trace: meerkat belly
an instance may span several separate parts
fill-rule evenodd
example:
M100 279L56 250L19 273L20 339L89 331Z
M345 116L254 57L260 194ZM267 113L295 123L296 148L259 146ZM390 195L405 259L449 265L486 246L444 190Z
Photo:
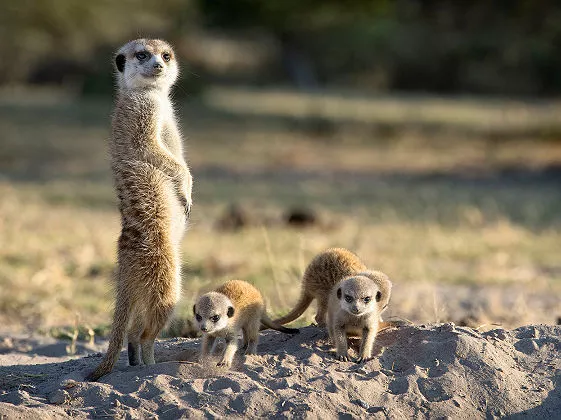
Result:
M347 326L346 329L345 329L348 336L362 336L363 332L363 328L355 326Z
M173 185L166 175L148 163L138 161L134 161L121 168L116 181L117 192L120 202L119 206L123 221L123 226L128 228L130 239L134 239L145 246L156 245L164 241L173 241L175 232L172 228L172 223L178 225L184 222L177 216L182 214L182 210L174 192Z

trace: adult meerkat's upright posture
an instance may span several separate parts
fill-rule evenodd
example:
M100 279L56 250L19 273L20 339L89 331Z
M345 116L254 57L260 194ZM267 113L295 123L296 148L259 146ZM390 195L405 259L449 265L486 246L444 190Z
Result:
M104 359L88 379L95 380L110 372L118 359L125 337L128 337L128 356L130 365L139 365L141 359L146 364L154 364L154 340L169 318L180 296L180 244L191 208L192 179L183 155L182 139L178 129L169 95L178 75L178 67L172 47L163 40L139 39L126 44L118 50L115 60L118 89L112 124L112 136L110 144L111 160L121 215L122 229L118 244L118 269L116 275L116 302L109 348Z
M298 302L293 310L286 315L273 321L277 324L282 325L293 321L303 314L315 298L317 301L317 313L315 319L318 326L325 326L329 296L330 292L334 285L344 278L362 271L366 271L367 267L363 263L358 256L346 249L342 248L330 248L314 257L304 272L300 297Z
M226 342L226 347L218 366L231 366L234 355L238 347L238 335L242 331L246 354L255 354L257 349L260 326L263 324L272 329L291 334L298 333L298 329L285 328L274 323L267 315L264 302L261 293L253 286L245 281L237 280L230 280L212 292L207 293L199 297L193 309L198 326L203 333L201 352L202 358L209 353L209 345L213 354L216 347L216 339L220 337L224 338Z
M390 299L392 283L384 273L377 271L366 271L343 279L334 287L329 296L327 323L329 335L336 347L338 360L349 361L348 352L347 335L362 336L361 346L357 362L362 362L371 359L373 344L380 325L381 314L387 307Z

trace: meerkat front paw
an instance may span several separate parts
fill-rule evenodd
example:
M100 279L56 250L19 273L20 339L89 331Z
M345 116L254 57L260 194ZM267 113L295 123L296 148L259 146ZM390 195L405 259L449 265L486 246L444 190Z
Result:
M346 362L351 360L350 359L348 355L337 355L337 359L340 361Z
M231 361L226 360L222 360L216 364L218 365L216 366L221 367L225 367L230 368L232 363Z
M372 359L372 357L366 356L361 356L354 361L357 363L365 363Z

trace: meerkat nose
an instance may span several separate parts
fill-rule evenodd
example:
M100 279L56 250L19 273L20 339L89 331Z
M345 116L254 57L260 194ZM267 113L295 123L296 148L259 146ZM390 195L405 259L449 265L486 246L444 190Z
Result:
M163 69L163 65L161 63L157 62L155 62L153 66L154 69L161 69L159 70Z

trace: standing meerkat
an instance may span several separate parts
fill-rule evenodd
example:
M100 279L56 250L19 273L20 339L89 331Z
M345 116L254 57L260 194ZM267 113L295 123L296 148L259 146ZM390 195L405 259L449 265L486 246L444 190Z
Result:
M298 333L298 329L285 328L276 324L268 317L261 293L253 286L245 281L237 280L230 280L212 292L207 293L199 297L193 309L198 326L203 333L201 349L201 357L207 356L210 345L212 354L216 348L217 338L224 338L226 342L226 347L218 366L230 367L235 353L238 347L238 334L243 331L245 354L255 354L257 349L260 328L262 323L268 327L282 332L291 334Z
M126 44L118 50L115 59L118 88L112 124L112 135L110 143L111 163L118 197L122 228L118 243L118 268L116 274L116 300L112 330L108 351L102 362L89 376L88 380L96 380L111 371L118 359L124 340L128 337L128 357L130 365L147 364L154 364L154 341L173 311L181 293L180 264L180 245L186 226L191 207L192 177L184 159L182 141L169 95L178 75L178 65L172 48L166 41L151 39L137 39Z
M357 362L363 362L371 359L374 341L380 325L381 314L388 306L391 293L392 283L384 273L377 271L366 271L343 279L334 287L329 296L327 318L327 324L329 335L336 348L338 360L345 361L349 360L348 352L347 335L362 336L361 345Z
M367 267L362 262L357 255L346 249L342 248L330 248L315 256L307 267L304 273L299 300L294 309L286 315L272 322L282 325L293 321L303 314L315 298L317 301L317 312L315 319L318 326L325 326L328 303L330 292L334 285L344 278L362 271L366 271Z

